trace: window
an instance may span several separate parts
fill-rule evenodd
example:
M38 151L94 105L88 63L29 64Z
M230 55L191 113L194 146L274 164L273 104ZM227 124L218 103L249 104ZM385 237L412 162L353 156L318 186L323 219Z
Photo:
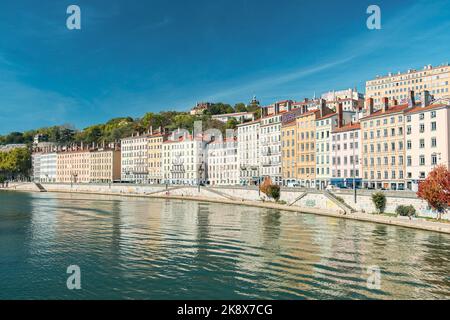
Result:
M437 165L437 156L436 154L432 154L431 159L432 166L433 165Z
M422 124L420 124L420 133L423 133L425 130L425 126L422 122Z
M420 144L419 142L420 148L425 148L425 140L424 139L420 139Z
M436 131L437 125L436 127L436 122L431 122L431 131Z
M419 160L419 165L424 166L425 164L425 157L424 155L420 155Z
M437 141L435 137L432 137L431 140L431 147L436 147L437 145Z

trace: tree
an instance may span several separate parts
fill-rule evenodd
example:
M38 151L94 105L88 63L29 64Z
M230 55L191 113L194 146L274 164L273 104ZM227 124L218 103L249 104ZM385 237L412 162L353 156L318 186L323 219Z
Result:
M280 192L280 186L273 184L271 179L270 177L266 177L264 180L264 181L260 186L260 191L268 196L268 197L273 199L278 202L280 198L281 193Z
M430 207L438 213L438 219L441 219L442 214L447 210L450 204L450 173L448 169L443 165L439 165L434 168L429 174L425 180L419 184L419 188L417 194L418 197L426 201Z
M247 112L247 108L245 104L243 103L238 103L234 105L235 112Z
M271 185L269 186L267 192L268 190L268 196L272 198L276 201L278 202L280 198L281 195L280 190L280 186L271 184L273 185Z
M2 176L7 176L11 178L15 178L17 176L21 176L25 177L29 175L30 170L31 166L31 154L29 149L25 148L17 148L7 152L0 152L0 173L2 173Z
M263 182L264 183L260 184L260 188L259 186L261 192L267 195L268 195L268 189L271 184L272 186L272 181L270 177L266 177Z
M381 192L377 192L373 194L372 195L372 200L376 209L377 209L378 213L383 213L385 209L386 205L386 196Z

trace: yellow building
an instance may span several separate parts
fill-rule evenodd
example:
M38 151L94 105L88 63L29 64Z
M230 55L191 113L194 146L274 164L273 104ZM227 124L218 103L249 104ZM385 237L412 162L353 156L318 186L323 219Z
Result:
M296 164L296 178L301 185L307 187L315 187L315 170L316 166L315 155L315 141L316 119L321 115L319 110L305 111L302 115L296 118L296 134L297 142L296 155L297 159Z
M282 124L281 131L282 155L282 174L283 184L285 185L291 182L295 182L296 180L296 124L295 117L289 121Z
M367 188L401 190L405 189L405 165L404 124L405 120L404 111L408 108L408 104L404 104L398 105L395 100L390 104L388 98L383 98L382 107L379 111L374 111L374 103L373 99L368 99L367 103L368 109L368 115L360 119L361 124L362 146L363 187Z
M407 101L409 91L416 91L418 101L420 94L426 90L437 99L450 95L450 66L447 64L434 67L429 65L420 70L411 69L403 73L389 74L385 76L378 76L374 79L366 82L366 98L374 98L374 108L379 110L382 106L382 98L386 97L391 100L396 99L402 103Z
M121 176L121 154L120 150L114 150L101 149L90 152L90 175L89 182L100 183L111 183L120 180Z
M162 158L162 146L164 141L166 141L168 136L162 133L156 133L147 137L148 141L148 179L151 184L159 184L163 181Z

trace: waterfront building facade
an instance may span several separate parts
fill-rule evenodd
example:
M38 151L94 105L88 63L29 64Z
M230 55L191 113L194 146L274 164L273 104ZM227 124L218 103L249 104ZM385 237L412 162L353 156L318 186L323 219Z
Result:
M297 150L298 146L297 141L297 124L296 119L304 113L307 109L305 105L300 105L296 108L287 113L283 113L281 119L282 124L281 129L281 146L282 171L283 185L287 185L291 183L298 183L297 176Z
M36 182L40 182L41 174L41 159L42 153L33 153L32 156L32 180Z
M239 172L240 172L238 160L238 142L236 138L223 139L209 143L206 150L207 156L207 172L208 184L213 185L237 185L240 181Z
M332 176L332 132L335 128L351 122L355 112L347 111L343 111L342 103L340 103L337 108L337 112L333 112L333 110L323 105L320 110L320 117L316 119L316 180L319 189L325 189L330 184Z
M193 137L187 133L182 133L178 132L173 134L167 141L163 142L163 182L170 184L179 184L196 185L199 183L206 183L206 164L204 150L205 152L206 143L203 139L202 135L198 135Z
M288 185L289 183L293 183L297 182L296 167L296 128L296 119L294 118L287 121L282 124L281 133L282 157L281 155L282 163L282 171L283 185Z
M244 123L237 126L238 148L238 160L240 184L245 185L250 185L257 184L260 178L260 120Z
M367 102L368 108L368 115L361 119L362 150L363 170L363 186L366 188L397 190L403 190L405 187L405 147L404 143L405 139L404 130L405 123L404 118L404 111L408 108L408 104L398 105L395 100L390 104L388 98L383 98L383 104L382 109L374 112L374 100L370 97ZM414 105L414 98L408 103Z
M362 141L360 123L351 123L353 122L336 127L332 132L332 173L331 184L340 187L353 188L354 184L360 189L362 183L361 172L361 165L360 161L361 155L361 145Z
M148 137L148 180L150 184L158 184L162 183L163 179L162 151L163 142L167 141L168 135L161 131L153 134Z
M90 168L89 172L90 176L89 181L91 183L112 183L116 181L120 181L121 177L121 151L114 146L111 148L103 148L90 151Z
M79 149L76 147L68 150L57 153L57 176L56 181L62 183L90 183L90 154L89 150Z
M260 166L261 170L260 171L261 177L270 177L273 183L280 185L282 184L281 165L281 116L277 105L276 104L272 115L266 115L261 120L261 131L260 135L261 139L260 154L260 159L261 161ZM264 115L264 111L267 107L262 109Z
M366 82L366 98L374 98L374 109L380 109L383 105L383 98L386 97L390 100L396 99L400 104L407 103L409 98L408 94L411 90L417 93L416 100L420 99L420 94L427 90L436 99L450 96L450 66L447 64L435 67L428 65L420 70L409 69L407 72L394 74L390 73L385 76L378 76L374 79L370 80Z
M315 135L316 127L316 120L320 115L320 110L316 109L307 112L305 108L305 112L300 116L296 118L296 122L297 150L296 154L297 159L296 164L296 176L298 181L302 187L311 188L315 188L316 184L316 163L315 156L316 134Z
M121 140L121 181L142 184L150 183L149 182L148 155L149 139L150 134L142 134L144 135L138 134L132 136Z
M418 184L426 178L429 172L433 170L435 166L442 164L450 169L450 162L449 158L450 144L449 134L450 126L450 99L442 99L432 104L428 104L429 100L424 97L421 104L405 110L405 124L406 154L406 185L408 190L418 191ZM427 91L424 95L428 95Z

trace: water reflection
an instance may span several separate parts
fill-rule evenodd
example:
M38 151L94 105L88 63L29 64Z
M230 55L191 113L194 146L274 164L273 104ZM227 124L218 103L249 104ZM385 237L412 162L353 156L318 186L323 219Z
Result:
M3 289L0 293L0 298L27 298L190 299L292 298L296 299L421 298L429 299L448 298L450 291L450 237L446 235L353 221L256 208L176 200L159 200L91 195L0 193L1 208L0 215L0 278ZM67 267L72 264L80 265L82 273L82 291L68 291L65 286ZM381 268L381 290L367 289L367 269L370 265Z

